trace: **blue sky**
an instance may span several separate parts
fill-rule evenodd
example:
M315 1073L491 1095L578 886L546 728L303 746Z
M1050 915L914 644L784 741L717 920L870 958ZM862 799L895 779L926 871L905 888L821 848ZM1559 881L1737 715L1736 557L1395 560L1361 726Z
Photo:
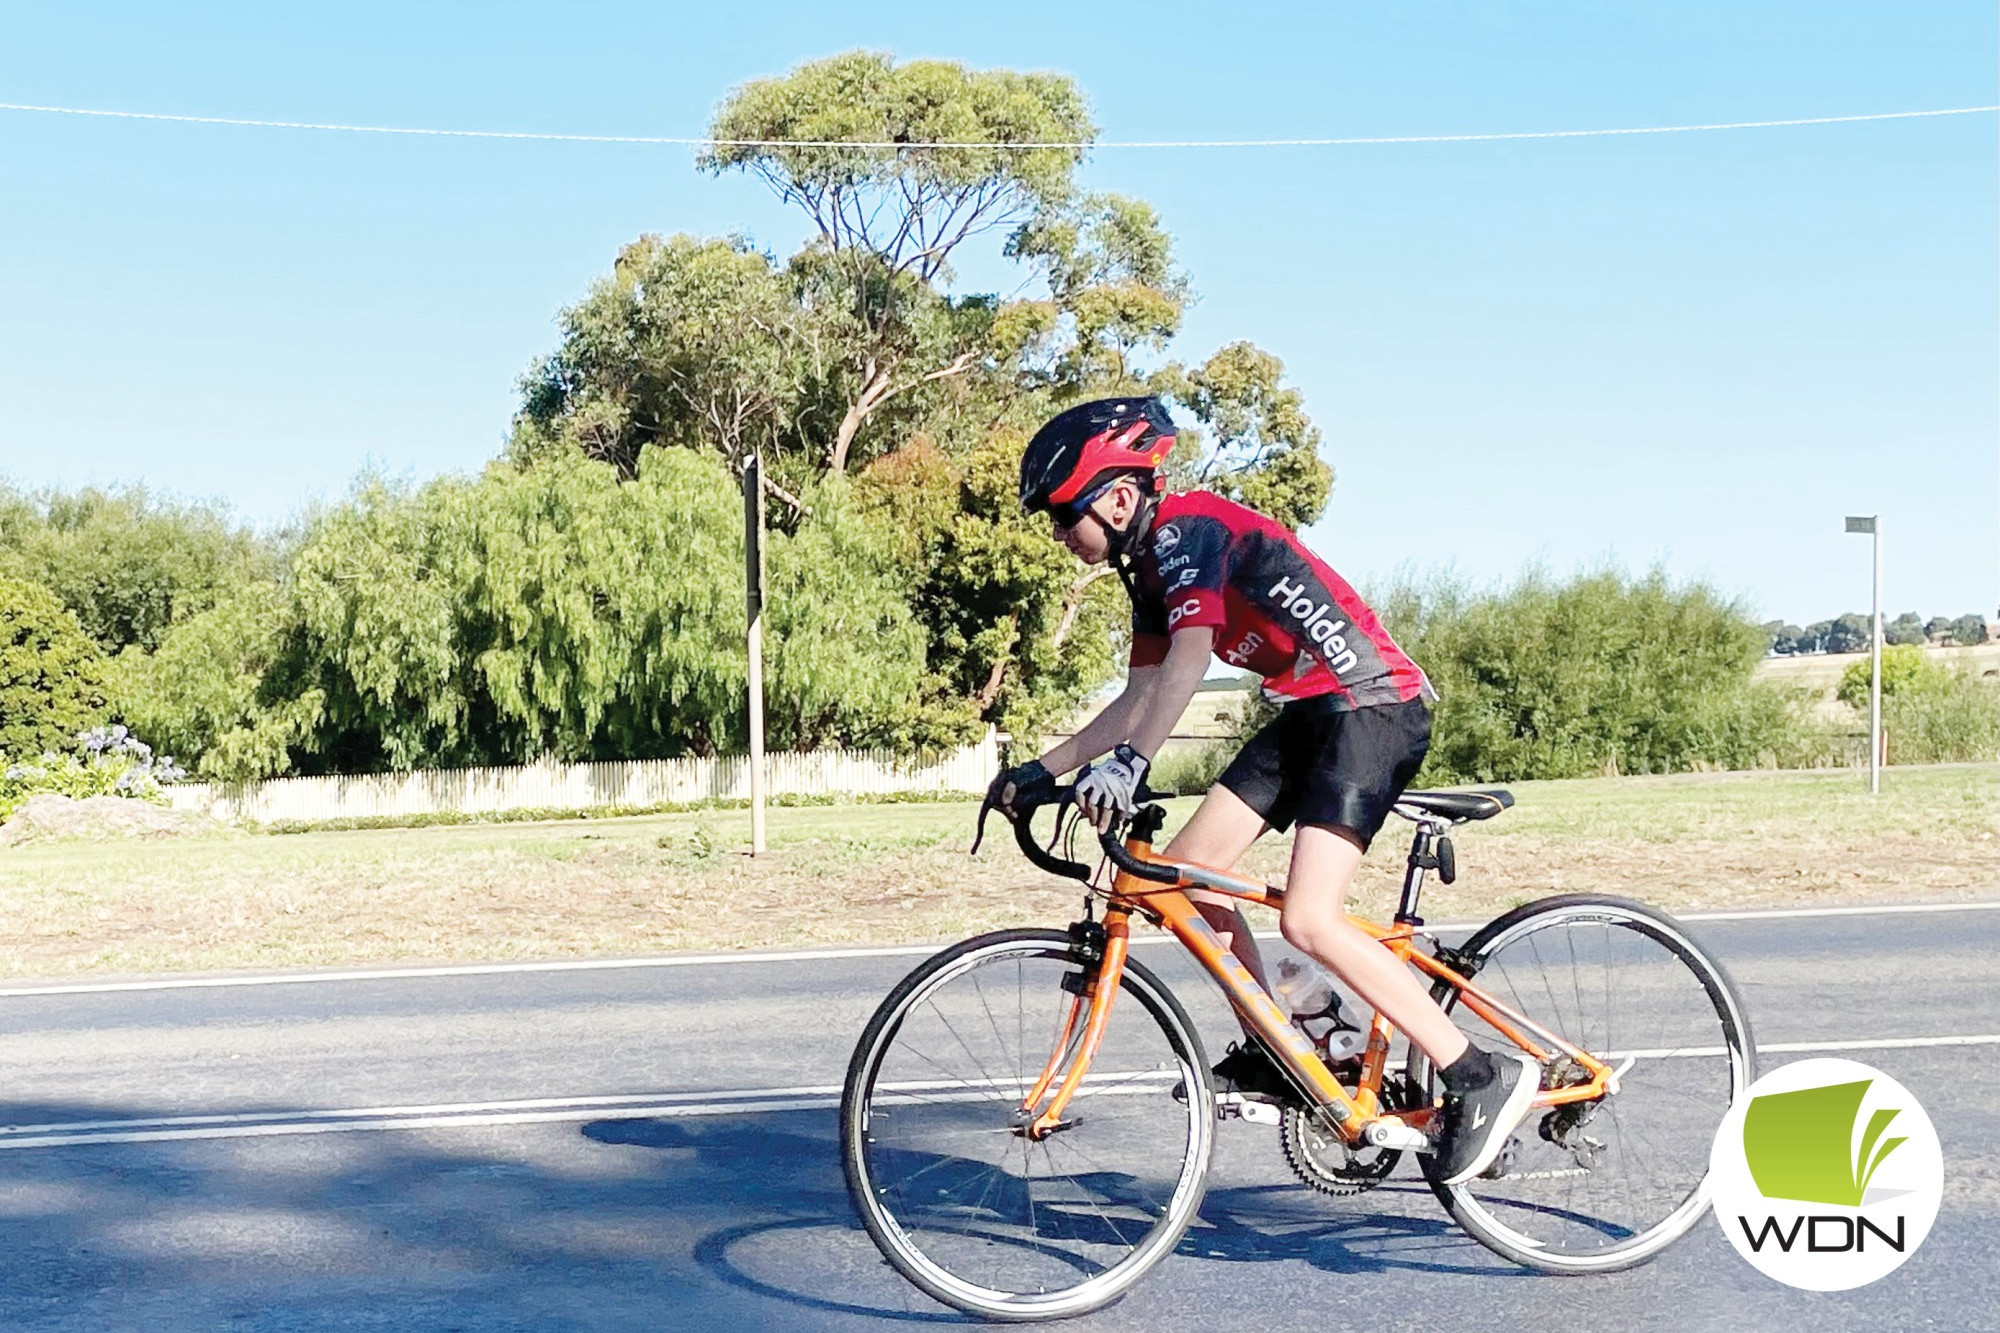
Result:
M1245 336L1280 354L1318 421L1340 480L1313 542L1352 579L1447 564L1473 579L1612 561L1708 579L1762 615L1804 621L1866 607L1868 546L1840 531L1844 513L1884 513L1887 609L1956 615L2000 602L1995 117L1991 116L1635 138L1240 151L1098 151L1085 180L1156 203L1200 294L1179 350L1190 357ZM697 134L732 85L854 46L1075 74L1108 139L1429 134L1737 121L1996 103L1992 4L1702 3L1312 5L698 6L595 4L75 5L12 9L0 55L0 101L236 117L613 134ZM419 478L478 467L499 449L522 370L555 342L555 316L640 231L740 232L787 254L803 229L751 180L697 175L688 149L318 134L0 113L0 473L27 485L127 481L225 499L258 523L340 494L365 465Z

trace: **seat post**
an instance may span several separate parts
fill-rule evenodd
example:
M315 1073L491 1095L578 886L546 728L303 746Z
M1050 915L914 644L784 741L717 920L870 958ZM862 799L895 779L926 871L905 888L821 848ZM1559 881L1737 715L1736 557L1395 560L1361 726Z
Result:
M1426 871L1438 866L1435 848L1435 840L1449 824L1426 817L1418 819L1407 862L1401 899L1395 919L1396 924L1420 927L1425 923L1417 913Z

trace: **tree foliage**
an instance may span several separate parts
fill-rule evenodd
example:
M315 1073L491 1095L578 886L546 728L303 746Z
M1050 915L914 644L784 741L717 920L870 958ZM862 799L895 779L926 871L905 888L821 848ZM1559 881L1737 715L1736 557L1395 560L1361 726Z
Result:
M50 589L18 579L0 579L0 754L20 761L67 748L77 735L105 720L109 703L110 664L73 614Z
M131 646L152 650L172 622L203 611L246 582L276 573L278 546L233 522L220 504L163 499L136 485L108 491L95 488L24 495L0 486L0 576L37 582L55 593L107 654Z
M978 362L980 325L991 301L955 302L941 295L954 252L973 235L1014 224L1067 202L1081 149L1026 145L1086 143L1095 136L1080 90L1064 75L972 70L947 60L897 63L885 53L852 52L802 65L785 77L753 81L733 93L715 117L700 165L709 171L748 170L810 218L817 238L794 262L809 307L832 334L829 383L842 411L826 446L830 470L845 472L858 432L885 402L920 385L964 374Z
M1883 633L1885 644L1921 646L1929 640L1922 620L1914 613L1906 612L1884 622Z
M1869 650L1872 632L1870 617L1852 613L1833 620L1821 621L1803 630L1773 620L1765 625L1775 653L1844 653ZM1937 616L1925 621L1912 611L1884 621L1883 634L1885 644L1919 646L1939 640L1964 645L1977 645L1987 641L1988 626L1984 617L1973 613L1955 618Z
M444 478L414 491L371 480L307 531L284 589L256 588L176 627L157 653L134 664L127 714L165 742L198 754L197 772L219 778L522 762L547 755L567 759L667 757L741 748L746 730L742 509L739 488L719 461L687 450L648 450L631 480L600 462L494 470L475 480ZM907 730L907 702L920 693L924 641L885 555L874 548L843 483L831 477L807 495L818 522L798 535L776 534L767 553L773 596L766 694L771 744L778 748L894 742Z
M279 775L289 770L293 751L306 749L320 702L319 695L283 697L279 682L266 679L280 652L292 610L285 590L275 582L261 581L242 587L210 608L173 624L153 654L131 648L118 659L122 674L118 711L139 734L153 737L163 751L192 758L194 775L208 780L238 781Z

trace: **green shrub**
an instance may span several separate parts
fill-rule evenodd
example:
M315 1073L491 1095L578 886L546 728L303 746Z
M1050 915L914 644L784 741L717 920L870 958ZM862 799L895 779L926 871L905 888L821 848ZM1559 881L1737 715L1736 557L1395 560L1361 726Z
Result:
M1938 678L1949 673L1947 668L1931 660L1920 646L1892 644L1883 648L1881 666L1881 690L1885 700L1907 689L1933 686ZM1841 702L1863 710L1869 707L1873 662L1865 659L1851 664L1844 670L1836 690L1836 698Z
M2000 686L1969 672L1936 667L1890 694L1884 686L1883 721L1891 762L1902 764L1990 761L2000 757Z
M1824 725L1811 721L1805 699L1756 684L1751 675L1770 638L1743 610L1701 583L1674 586L1660 570L1636 579L1608 569L1558 582L1534 570L1509 587L1480 592L1449 576L1399 583L1374 600L1386 624L1439 689L1430 757L1418 780L1427 784L1648 773L1831 761L1835 743Z
M0 578L0 754L21 759L65 747L73 737L103 720L107 712L110 669L101 651L53 593L38 584Z
M1915 647L1891 646L1883 650L1881 671L1882 717L1891 762L1912 764L1990 760L2000 754L2000 687L1967 669L1956 670ZM1871 663L1864 661L1851 664L1844 672L1835 696L1865 718L1869 705ZM1864 735L1860 752L1867 753Z

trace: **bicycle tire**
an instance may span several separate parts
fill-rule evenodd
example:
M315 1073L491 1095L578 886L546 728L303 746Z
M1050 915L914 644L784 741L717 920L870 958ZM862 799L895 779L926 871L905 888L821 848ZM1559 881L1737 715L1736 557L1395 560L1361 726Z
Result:
M1643 1264L1700 1222L1708 1207L1707 1165L1714 1133L1728 1107L1755 1079L1755 1051L1748 1016L1725 969L1670 914L1614 895L1556 896L1523 905L1487 924L1462 947L1473 980L1489 993L1603 1060L1633 1059L1617 1093L1570 1110L1532 1111L1488 1174L1456 1186L1442 1184L1433 1155L1419 1157L1426 1180L1456 1222L1486 1247L1525 1267L1556 1274L1613 1272ZM1457 1006L1459 991L1440 981L1432 994L1481 1045L1508 1051L1513 1045ZM1420 1052L1412 1052L1410 1074L1433 1097L1436 1076Z
M1120 987L1136 1004L1117 1005L1086 1084L1066 1115L1076 1126L1036 1144L1010 1132L1008 1117L1049 1058L1054 1036L1031 1037L1027 1020L1070 1002L1058 979L1082 967L1065 932L1018 929L990 933L950 947L922 963L896 986L868 1021L848 1066L840 1114L843 1165L851 1200L868 1234L897 1272L936 1300L989 1320L1023 1322L1073 1317L1114 1301L1180 1242L1204 1194L1216 1118L1200 1037L1180 1003L1149 969L1128 958ZM1172 1095L1175 1079L1190 1091L1183 1102ZM1000 998L996 1010L981 974ZM1021 1006L1008 1014L1010 992ZM1016 1030L1010 1042L1002 1013Z

